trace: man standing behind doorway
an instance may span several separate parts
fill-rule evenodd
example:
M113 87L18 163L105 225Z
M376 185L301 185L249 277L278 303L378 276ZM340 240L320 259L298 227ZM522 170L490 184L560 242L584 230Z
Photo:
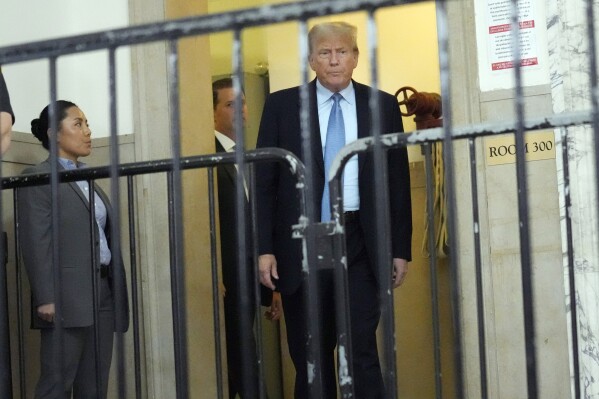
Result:
M247 256L247 263L238 266L238 254L237 231L239 223L244 223L237 217L236 206L237 165L226 164L217 167L222 273L225 290L224 304L227 352L229 397L234 399L238 393L242 399L259 398L259 381L257 369L256 346L253 331L243 333L240 320L243 313L250 313L250 319L254 320L255 313L253 260L251 225L246 222L245 229ZM234 152L236 139L234 126L235 104L235 94L231 77L213 82L213 105L216 152ZM278 320L281 315L280 298L278 293L273 294L267 289L261 289L261 303L266 306L272 303L269 314L271 319ZM252 368L248 370L242 370L241 348L243 339L247 339L246 346L250 348ZM248 284L251 300L239 297L239 284ZM242 92L242 113L244 125L247 117L247 107L245 103L245 97ZM248 387L243 387L243 373L249 373L252 384ZM239 267L246 271L244 281L239 281ZM249 215L249 205L246 201L246 215ZM246 186L246 200L248 195Z
M315 25L309 32L309 63L317 78L307 85L310 91L311 133L314 184L313 197L318 220L330 221L327 186L329 163L344 144L372 135L369 95L377 95L379 100L378 115L382 133L401 132L403 128L397 100L392 95L371 89L351 79L358 62L357 29L343 21ZM348 161L343 174L343 189L352 344L355 398L385 398L383 382L376 341L376 331L380 317L376 241L388 238L376 236L374 160L372 153L362 153ZM298 223L300 212L295 179L283 164L271 162L258 164L256 178L258 217L260 281L267 287L280 289L284 308L289 350L296 370L295 398L308 398L309 390L306 345L307 340L306 319L315 317L306 313L304 304L301 241L292 238L292 226ZM411 255L411 236L412 230L409 168L406 148L389 150L387 157L391 240L393 261L388 267L388 273L393 276L393 286L398 288L406 276ZM270 94L266 102L259 131L257 147L279 147L290 151L304 161L300 128L300 95L299 86ZM320 305L320 327L321 335L323 399L336 398L334 349L336 344L333 270L319 270L318 274Z

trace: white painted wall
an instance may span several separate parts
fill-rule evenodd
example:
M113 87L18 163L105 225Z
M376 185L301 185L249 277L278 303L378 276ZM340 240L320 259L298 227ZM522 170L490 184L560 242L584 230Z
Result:
M56 0L50 1L30 0L4 1L0 8L0 47L22 43L49 39L124 27L128 25L128 2L120 0L93 1L89 0ZM106 51L98 51L59 58L57 64L57 95L59 99L67 99L78 104L90 121L94 137L105 137L109 135L108 55ZM10 91L11 100L16 116L15 131L30 132L30 123L48 103L50 98L49 83L49 63L45 60L6 65L2 69ZM130 53L127 48L117 50L117 76L118 134L128 134L133 132L131 75Z

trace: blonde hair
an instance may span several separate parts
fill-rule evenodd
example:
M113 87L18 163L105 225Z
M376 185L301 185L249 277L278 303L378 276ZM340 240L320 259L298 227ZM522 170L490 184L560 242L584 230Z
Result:
M330 22L318 24L311 28L308 34L309 46L309 56L313 53L315 47L318 41L325 37L332 36L347 36L351 41L352 48L355 53L359 53L357 42L357 27L345 22L338 21L336 22Z

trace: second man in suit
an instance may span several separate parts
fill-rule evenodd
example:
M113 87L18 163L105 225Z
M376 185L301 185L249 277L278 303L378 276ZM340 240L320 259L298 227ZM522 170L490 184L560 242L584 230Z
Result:
M236 194L237 166L233 164L225 164L217 167L222 273L225 290L224 304L227 352L229 397L234 399L238 393L242 399L259 398L257 365L255 340L252 331L242 331L241 314L250 314L250 320L254 320L255 310L255 303L253 294L250 300L238 296L240 284L248 284L249 292L254 292L253 245L250 223L245 223L245 231L247 254L248 258L246 264L238 265L237 231L240 221L236 211ZM216 80L212 86L216 152L234 152L236 138L234 126L235 104L235 94L231 77ZM281 315L280 295L262 287L261 304L266 305L272 304L268 314L271 319L278 320ZM242 345L250 348L250 363L255 366L244 370L242 366ZM245 103L245 97L242 92L242 113L244 125L247 115L247 107ZM245 281L239 281L239 267L244 269ZM244 387L243 380L244 373L248 375L249 386ZM249 215L249 204L246 200L246 215ZM246 199L248 199L247 184L245 185Z

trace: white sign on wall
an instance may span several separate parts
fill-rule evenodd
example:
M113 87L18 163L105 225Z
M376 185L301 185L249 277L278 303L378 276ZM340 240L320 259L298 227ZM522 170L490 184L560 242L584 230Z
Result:
M512 0L475 0L478 53L480 91L488 91L513 88L515 84L514 71L515 56L511 21L512 9ZM518 0L517 5L519 32L519 40L520 62L524 86L540 85L549 83L548 56L545 16L545 6L541 0Z

